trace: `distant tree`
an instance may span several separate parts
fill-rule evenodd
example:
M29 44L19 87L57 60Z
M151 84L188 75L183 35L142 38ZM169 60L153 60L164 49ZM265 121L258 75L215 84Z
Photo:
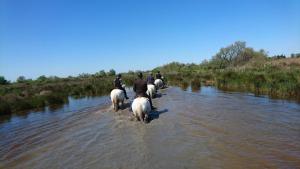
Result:
M129 69L128 74L133 75L134 73L134 71L130 70Z
M224 68L232 64L234 60L240 56L244 51L246 47L246 42L245 42L238 41L233 44L228 46L229 47L221 48L220 50L213 58L213 62L218 65L219 68Z
M209 63L210 62L206 59L205 59L200 63L203 65L205 65Z
M4 85L9 83L5 78L4 76L0 76L0 85Z
M300 58L300 53L295 53L297 54L292 53L291 56L291 58Z
M103 70L100 71L95 74L97 77L105 77L106 76L106 72Z
M107 73L109 76L113 76L116 75L116 71L114 69L110 69L112 70L108 70L110 71Z
M86 73L82 73L77 76L80 78L87 78L91 76L90 74Z
M49 76L49 77L45 79L47 80L56 81L60 79L58 76Z
M41 82L48 80L46 79L48 78L44 75L40 76L36 79Z
M26 81L26 78L23 76L19 76L17 79L18 84L19 83L22 83Z
M291 58L295 58L296 56L296 55L292 53L291 56Z
M272 57L276 59L281 59L286 58L286 56L282 54L280 55L276 55Z

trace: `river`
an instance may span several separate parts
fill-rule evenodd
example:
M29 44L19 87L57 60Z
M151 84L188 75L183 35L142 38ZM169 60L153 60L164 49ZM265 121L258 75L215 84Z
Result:
M151 168L181 168L242 168L300 168L300 104L290 101L269 99L268 97L257 97L250 93L228 92L222 91L212 87L202 87L198 90L183 90L177 87L172 87L160 91L160 96L152 101L158 110L151 113L152 120L147 124L131 119L131 113L127 108L113 113L108 96L77 99L69 98L69 103L56 109L50 108L37 112L31 112L21 116L13 116L5 120L1 120L0 127L0 168L20 168L24 169L45 168L76 168L80 169L89 168L114 168L118 169ZM129 94L132 99L133 94L130 90Z

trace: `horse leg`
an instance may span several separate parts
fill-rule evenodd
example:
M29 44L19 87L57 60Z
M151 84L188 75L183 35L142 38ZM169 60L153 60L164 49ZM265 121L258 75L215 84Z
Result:
M149 118L148 114L145 114L144 121L146 123L147 123Z
M144 113L141 113L139 119L140 117L141 121L144 121Z
M116 101L115 106L115 111L118 111L119 109L119 103L120 102Z
M113 103L113 108L115 112L116 110L116 105L117 104Z

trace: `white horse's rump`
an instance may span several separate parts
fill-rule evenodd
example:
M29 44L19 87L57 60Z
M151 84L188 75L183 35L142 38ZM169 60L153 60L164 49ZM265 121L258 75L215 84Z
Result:
M161 79L156 79L154 83L157 89L159 89L163 87L163 83Z
M152 98L156 97L155 96L155 94L156 90L154 85L150 84L148 84L147 87L147 92L146 93Z
M125 96L123 91L119 89L113 89L111 92L110 97L111 95L111 100L115 111L118 111L119 107L119 103L122 103L123 106L124 102Z
M148 99L144 97L139 97L135 99L134 100L132 104L132 108L133 114L137 119L145 122L148 118L148 114L150 113L151 109L150 103Z

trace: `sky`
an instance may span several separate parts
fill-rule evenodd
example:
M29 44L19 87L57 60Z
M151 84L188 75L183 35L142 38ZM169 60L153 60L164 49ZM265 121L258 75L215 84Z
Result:
M103 69L107 71L112 68L119 72L126 72L130 70L148 70L173 61L188 63L200 63L205 59L210 59L221 47L225 47L237 41L246 41L248 46L257 49L265 49L270 55L300 53L300 0L294 0L153 0L0 0L0 75L13 82L20 75L34 79L41 75L65 77L71 75L75 76L81 73L94 73Z

